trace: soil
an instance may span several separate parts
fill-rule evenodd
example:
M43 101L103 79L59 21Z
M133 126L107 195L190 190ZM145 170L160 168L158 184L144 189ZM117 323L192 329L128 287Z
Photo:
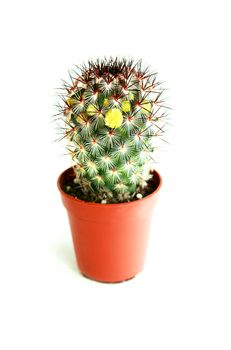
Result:
M75 179L72 177L68 177L64 182L62 185L62 188L64 192L74 197L75 198L89 202L101 203L101 199L97 198L97 194L95 194L95 199L90 197L92 197L92 192L87 195L82 191L78 183L76 184L73 180ZM155 180L154 182L155 178L151 178L151 179L147 181L147 187L143 188L138 187L136 192L129 194L129 197L123 197L123 195L122 194L120 199L114 197L110 199L106 198L106 203L110 204L111 203L120 203L129 202L137 200L140 198L136 198L137 194L141 194L143 198L148 195L152 193L157 188L158 184L156 184ZM91 198L91 200L88 199Z

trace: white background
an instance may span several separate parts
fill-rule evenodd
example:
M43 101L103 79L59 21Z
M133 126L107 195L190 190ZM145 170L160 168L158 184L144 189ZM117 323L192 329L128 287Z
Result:
M231 277L230 180L231 89L230 20L229 1L119 1L21 1L2 1L0 12L1 51L0 55L1 123L0 144L1 160L1 177L0 290L1 350L80 349L143 349L150 350L231 349ZM54 112L54 88L59 87L61 78L67 78L67 70L89 58L115 54L132 56L136 59L141 57L156 70L168 89L169 101L175 111L171 114L173 127L168 136L172 144L160 152L157 167L163 177L163 187L155 210L146 263L144 272L131 281L120 284L102 284L83 278L76 268L67 218L56 187L57 176L70 165L70 160L62 155L64 151L63 145L51 143L55 137L54 126L49 123Z

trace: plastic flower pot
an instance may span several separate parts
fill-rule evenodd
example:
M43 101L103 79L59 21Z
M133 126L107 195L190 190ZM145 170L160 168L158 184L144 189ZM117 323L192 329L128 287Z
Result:
M155 189L152 193L141 199L130 202L114 204L105 204L89 202L77 199L70 195L64 192L63 187L67 180L74 179L74 173L72 168L69 168L60 175L58 179L58 187L61 194L62 201L67 211L69 219L77 263L82 274L92 279L103 282L118 282L130 279L143 270L152 214L162 182L160 175L155 171L152 172Z

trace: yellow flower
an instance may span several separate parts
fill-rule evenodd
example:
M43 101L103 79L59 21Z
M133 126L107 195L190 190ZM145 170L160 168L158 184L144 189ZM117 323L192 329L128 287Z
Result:
M129 112L131 109L131 105L129 101L123 101L122 104L122 111L125 112Z
M108 107L109 105L109 100L106 98L105 97L103 104L104 107Z
M69 107L71 107L75 105L77 101L76 100L72 98L68 98L66 101Z
M115 108L114 108L112 109L111 109L106 113L105 122L106 125L112 128L117 128L121 126L123 121L123 118L122 113L119 109Z
M142 104L141 112L146 115L150 114L152 109L152 105L149 101L145 100L144 100Z
M95 106L91 104L89 106L88 104L87 110L86 110L88 114L92 116L93 115L97 113L97 109L96 106Z

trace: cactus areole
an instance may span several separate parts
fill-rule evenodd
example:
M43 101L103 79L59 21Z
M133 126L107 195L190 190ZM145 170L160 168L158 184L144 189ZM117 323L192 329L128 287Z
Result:
M82 273L94 279L109 282L115 282L128 279L132 277L142 270L152 208L155 202L157 193L161 185L161 178L154 168L155 153L158 146L158 140L162 139L165 125L166 109L162 96L164 90L157 78L157 73L150 72L149 68L143 68L141 60L135 63L132 59L105 58L90 61L77 68L71 73L69 82L64 81L61 89L58 116L61 139L67 138L67 148L72 160L72 167L59 176L58 185L64 204L68 211L77 260Z

